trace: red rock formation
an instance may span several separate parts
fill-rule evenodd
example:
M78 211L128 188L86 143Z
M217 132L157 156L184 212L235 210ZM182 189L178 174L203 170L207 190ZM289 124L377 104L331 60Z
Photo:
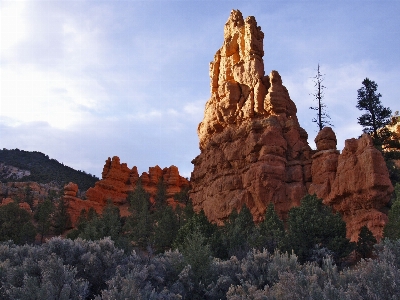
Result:
M249 17L244 20L240 12L233 10L225 26L223 46L217 52L210 66L211 88L211 97L207 102L203 120L198 127L201 154L193 160L194 168L191 178L192 189L191 194L195 209L203 209L210 220L219 223L228 216L233 209L240 209L244 203L250 208L255 220L260 220L263 216L267 205L273 201L280 216L284 218L291 207L299 205L301 198L307 193L307 185L311 180L311 150L307 142L307 133L299 125L296 115L297 110L277 71L272 71L269 76L265 76L263 61L263 33L253 17Z
M113 204L120 205L125 204L128 192L133 190L134 185L136 182L131 182L131 178L136 178L138 176L136 167L129 169L126 163L120 163L120 159L115 155L112 160L108 158L103 169L102 176L102 180L96 182L95 187L87 189L86 196L89 200L97 202L104 206L105 206L108 200L112 200Z
M69 204L69 212L71 216L73 226L75 226L78 217L82 209L88 210L92 207L100 214L109 200L119 207L121 216L129 215L127 199L128 193L134 190L139 179L140 179L143 187L151 196L151 200L154 201L154 197L157 191L158 182L162 177L166 187L168 201L172 204L174 203L173 196L184 188L189 186L188 180L180 176L177 167L173 166L162 169L158 166L150 167L148 173L144 172L139 176L136 166L129 170L126 163L120 163L120 159L116 155L112 159L108 158L103 169L101 180L97 182L93 188L89 188L86 194L87 201L75 197L79 187L75 183L70 183L64 187L64 198Z
M360 139L350 139L345 141L345 147L338 159L338 165L335 178L332 184L330 192L327 196L323 197L324 203L333 207L336 211L340 212L347 224L347 233L353 242L357 240L359 231L362 226L367 225L379 241L383 235L383 228L387 221L387 215L380 211L389 201L393 191L393 187L390 181L388 171L382 155L373 145L371 137L364 133Z
M101 213L103 209L104 205L101 203L94 201L87 200L83 200L77 197L78 185L71 182L64 186L64 196L63 198L66 202L68 207L68 212L70 215L72 227L75 227L81 212L83 210L89 211L90 208L93 208L97 213Z
M393 190L383 158L380 152L373 147L370 137L365 135L361 138L348 140L342 154L336 150L336 137L331 128L324 128L316 137L317 151L311 150L307 142L307 133L300 127L296 115L296 107L282 83L281 76L273 70L268 77L264 75L262 39L264 35L253 17L249 17L244 20L240 12L233 10L225 26L223 46L219 49L210 65L211 97L206 104L203 121L198 126L199 145L201 152L192 162L195 166L191 176L191 195L195 210L203 209L209 220L220 224L234 209L240 209L244 203L251 210L254 220L261 220L268 204L272 202L281 218L285 219L290 208L299 205L302 197L307 193L314 194L323 199L324 203L342 214L347 226L347 234L352 240L356 240L361 227L366 224L379 240L387 218L380 210L386 205Z
M336 135L330 127L325 127L320 131L315 139L315 142L317 146L317 152L312 157L312 166L311 170L312 176L312 182L308 190L309 195L316 194L318 198L325 199L330 193L332 184L335 179L340 152L336 150Z
M128 168L126 162L121 164L118 157L114 156L112 159L108 158L102 172L102 180L96 182L95 187L88 189L86 196L89 200L98 202L102 205L106 204L107 200L112 200L114 204L119 205L125 204L128 193L134 190L137 182L140 178L143 187L153 198L157 191L157 186L160 179L163 178L163 180L166 185L168 198L172 198L175 193L181 191L181 188L190 186L188 180L180 176L179 173L178 168L174 166L162 169L158 166L150 167L148 173L143 172L141 176L138 175L137 167L135 166L131 169Z
M27 212L32 213L32 211L30 205L26 202L22 202L18 203L18 205L19 207L26 210ZM0 206L3 206L13 202L15 201L11 198L3 198L1 204L0 202Z

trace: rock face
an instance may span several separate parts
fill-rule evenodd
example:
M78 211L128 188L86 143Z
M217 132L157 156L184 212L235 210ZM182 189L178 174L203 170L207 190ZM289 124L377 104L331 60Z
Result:
M94 201L87 200L83 200L77 197L78 185L71 182L64 186L64 194L63 199L67 202L68 212L70 216L72 227L75 227L81 212L83 210L89 211L90 208L93 208L97 213L101 213L104 207L101 203Z
M211 89L211 97L206 104L204 118L198 127L201 154L193 160L194 168L191 178L192 189L191 194L195 209L203 209L210 220L219 223L228 216L233 209L240 209L244 203L250 208L255 220L260 220L263 216L267 205L273 201L280 216L284 218L291 207L299 205L301 199L307 192L307 187L311 182L311 150L307 142L307 133L300 127L296 115L297 110L277 71L272 71L269 76L265 76L263 60L263 33L253 17L249 17L244 20L240 11L233 10L225 26L223 46L219 49L210 65Z
M347 224L347 236L356 241L360 227L366 224L379 240L382 236L382 231L387 219L386 215L380 211L387 203L393 190L383 158L380 152L373 147L370 137L364 134L360 139L347 140L342 155L336 148L336 136L331 128L325 127L316 137L317 150L311 150L307 141L307 133L300 126L296 116L297 109L282 81L277 71L272 71L268 76L264 76L263 53L263 33L253 17L249 17L244 20L240 12L233 10L225 26L223 46L219 49L210 65L211 95L205 106L204 120L198 126L199 143L201 152L192 162L195 166L191 176L191 195L195 210L203 209L209 220L220 224L234 209L238 210L245 204L251 211L255 221L261 220L269 203L273 203L280 218L286 219L290 208L298 206L302 197L308 193L315 194L336 211L340 212Z
M358 234L362 226L367 225L379 241L383 235L383 228L387 221L387 216L381 211L388 202L393 191L393 187L390 181L388 171L382 155L373 145L371 137L364 133L360 139L350 139L345 141L345 147L338 159L338 165L335 178L331 186L330 194L322 196L324 203L333 207L333 209L341 213L347 225L347 230L348 236L354 241L358 239Z
M106 205L107 200L112 200L115 205L120 205L125 204L128 193L134 190L139 179L140 179L143 187L151 196L153 199L157 191L157 186L161 178L166 186L167 198L173 198L174 194L180 192L182 188L189 186L189 181L181 176L180 177L178 169L176 166L172 166L162 169L158 166L152 167L149 168L149 172L143 172L141 176L139 176L136 165L131 169L128 168L126 163L120 163L120 159L115 155L112 159L108 158L103 169L102 176L102 180L98 181L93 188L89 188L86 194L87 199Z
M121 216L129 215L129 204L127 200L128 193L134 191L139 178L143 187L151 196L151 201L154 201L154 197L157 191L157 186L161 178L166 186L166 192L169 203L174 204L173 196L184 188L189 188L189 181L181 176L179 174L178 168L174 166L162 169L158 166L150 167L148 173L144 172L139 177L136 165L131 169L124 163L120 163L119 157L115 156L112 159L108 158L104 166L102 174L102 179L96 183L94 187L87 190L86 195L87 200L83 200L76 197L76 193L78 189L76 184L71 183L64 187L65 198L69 204L69 212L71 216L73 226L75 226L78 217L82 209L88 210L92 207L100 214L106 205L108 200L112 201L120 210Z

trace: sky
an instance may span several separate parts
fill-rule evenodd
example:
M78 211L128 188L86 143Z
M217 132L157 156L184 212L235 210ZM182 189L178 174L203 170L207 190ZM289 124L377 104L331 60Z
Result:
M197 127L203 118L204 106L210 95L209 63L223 43L223 29L232 9L239 9L245 17L253 15L264 33L264 58L265 74L277 69L297 108L300 125L308 132L310 147L315 148L314 139L317 133L317 124L312 122L316 112L308 108L317 105L311 94L315 92L313 80L318 63L324 79L325 93L324 100L338 139L338 149L343 149L345 139L357 137L363 132L356 119L363 113L357 109L357 92L366 76L377 83L383 106L400 111L399 93L400 79L400 1L356 1L308 1L304 0L290 1L158 1L42 0L20 1L0 0L0 82L0 148L42 152L72 168L85 171L100 177L105 160L116 155L130 167L137 166L140 173L157 164L162 168L174 165L178 167L182 176L189 177L194 165L190 163L199 153Z

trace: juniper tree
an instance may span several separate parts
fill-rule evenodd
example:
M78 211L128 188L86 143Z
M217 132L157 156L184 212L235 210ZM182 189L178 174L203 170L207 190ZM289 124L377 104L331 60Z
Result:
M324 80L323 76L325 76L320 73L320 65L318 64L317 70L317 74L313 77L315 85L314 86L316 89L315 93L311 94L315 99L317 102L317 106L311 106L310 109L317 111L317 114L315 118L311 121L317 123L319 130L321 130L327 125L333 126L330 122L330 117L326 112L326 105L323 101L324 93L324 89L326 88L322 83Z

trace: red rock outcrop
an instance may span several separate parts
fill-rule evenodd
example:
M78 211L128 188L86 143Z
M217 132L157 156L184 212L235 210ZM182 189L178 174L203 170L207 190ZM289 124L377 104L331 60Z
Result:
M112 159L108 158L104 166L101 180L97 182L93 188L89 188L86 193L86 201L76 197L78 187L75 183L70 183L64 187L64 199L67 200L72 223L74 227L82 209L88 210L92 207L100 214L109 200L119 207L121 216L125 216L129 215L129 204L127 201L128 194L134 190L138 181L141 180L142 186L151 195L151 201L154 201L154 197L157 191L157 186L161 178L166 186L166 191L168 202L174 205L173 195L185 188L189 187L189 181L181 176L179 174L178 168L174 166L162 169L158 166L150 167L148 173L144 172L139 177L136 165L131 169L128 168L126 163L120 163L120 159L115 155Z
M336 148L336 136L331 128L324 128L316 137L317 150L311 150L307 141L307 133L300 126L296 116L297 109L282 81L277 71L272 71L269 76L264 76L263 53L263 33L253 17L243 18L241 12L233 10L225 26L223 46L215 54L214 61L210 63L211 95L205 106L204 118L198 127L199 145L201 153L192 161L194 168L191 177L192 190L190 195L196 210L203 209L209 220L220 224L234 209L239 210L244 203L251 210L254 220L261 220L269 203L273 203L280 217L286 219L289 209L299 205L302 197L307 193L315 194L334 209L342 214L347 226L347 236L356 241L360 227L366 224L379 240L382 236L382 230L388 218L381 211L388 201L393 190L383 158L380 152L373 147L370 137L365 135L358 139L347 140L342 155Z
M32 211L30 205L26 202L21 202L17 204L19 205L18 206L23 209L30 213L32 213ZM3 206L13 202L15 201L11 198L3 198L1 204L0 202L0 206Z
M193 160L194 168L191 178L192 189L191 196L195 209L203 209L210 220L219 223L228 216L233 209L240 209L244 203L250 208L255 220L260 220L263 216L267 205L273 201L280 216L285 218L290 208L299 205L301 199L307 192L307 187L311 181L311 150L307 142L307 133L300 127L296 115L297 110L277 71L272 71L269 76L265 76L263 60L263 33L253 17L249 17L244 20L240 11L233 10L225 26L224 33L224 44L217 52L210 66L211 88L211 98L207 101L203 120L198 127L201 154Z
M387 216L381 211L388 202L393 191L393 187L390 181L387 167L382 155L374 146L371 137L364 133L360 139L350 139L345 141L345 147L338 159L338 165L335 178L331 186L330 193L323 197L325 204L332 206L334 210L340 212L347 225L347 233L349 238L355 242L358 238L358 234L362 226L367 225L379 241L383 235L383 228L387 221Z
M64 186L64 195L63 199L67 202L68 212L70 216L72 227L75 227L81 212L83 210L89 211L91 207L98 213L102 212L104 205L101 203L94 201L87 200L83 200L77 197L78 185L71 182Z
M115 155L112 159L108 158L102 172L102 180L96 182L95 187L88 189L85 196L90 200L95 201L105 205L108 200L112 200L115 205L122 205L126 203L126 199L129 192L133 191L136 186L137 181L140 179L143 187L151 196L153 199L157 191L157 186L161 178L166 186L167 198L173 198L174 194L181 191L182 187L189 187L189 181L181 176L180 177L178 169L176 166L172 166L162 169L158 166L152 167L149 168L149 172L143 172L141 176L138 175L137 167L135 166L131 169L128 168L126 163L120 163L120 159Z
M329 194L331 190L331 187L335 179L338 164L338 160L340 153L336 148L337 141L336 140L336 135L330 127L324 127L318 134L315 139L315 141L317 148L317 152L312 157L312 165L311 170L312 178L312 182L307 192L312 195L314 194L321 199L325 199Z

